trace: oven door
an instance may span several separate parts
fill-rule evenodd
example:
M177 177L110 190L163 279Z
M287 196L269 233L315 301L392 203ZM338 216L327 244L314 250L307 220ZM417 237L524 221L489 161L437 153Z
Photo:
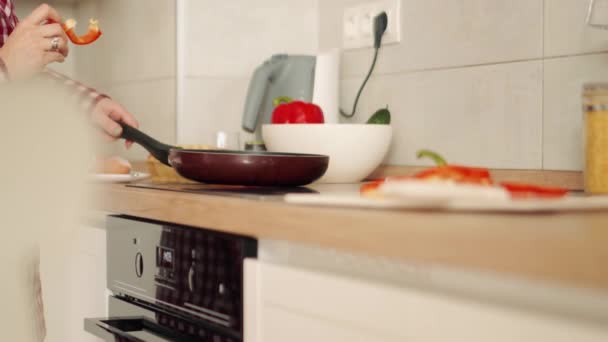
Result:
M117 317L113 318L85 319L85 330L90 333L106 341L153 342L184 341L196 341L196 339L185 336L178 335L171 331L158 325L154 322L144 317Z
M243 340L241 334L221 327L216 327L204 322L184 319L163 310L156 310L132 303L116 297L109 297L109 306L110 318L93 318L85 319L84 327L87 332L106 341L119 342L125 341L134 342L141 342L190 341L239 342Z

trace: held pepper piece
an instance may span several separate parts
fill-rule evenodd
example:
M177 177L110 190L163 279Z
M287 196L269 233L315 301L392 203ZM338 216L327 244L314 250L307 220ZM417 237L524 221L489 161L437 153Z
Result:
M96 41L102 34L99 28L99 24L98 20L90 19L87 33L79 37L75 32L75 28L77 24L76 20L72 19L67 19L62 26L66 34L72 43L79 45L85 45L90 44Z
M273 100L273 103L276 107L272 115L272 124L320 124L324 123L324 115L320 107L312 103L308 103L301 101L293 101L290 97L282 96Z

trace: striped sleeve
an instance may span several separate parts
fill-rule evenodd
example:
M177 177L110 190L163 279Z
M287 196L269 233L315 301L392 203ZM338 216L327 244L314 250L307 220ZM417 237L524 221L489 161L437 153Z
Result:
M0 82L4 82L9 81L9 76L8 71L4 62L1 57L0 60Z
M50 76L54 80L63 85L73 90L79 104L89 112L91 112L97 104L100 101L105 98L109 98L109 96L98 92L94 89L85 85L66 76L51 70L47 69L46 74Z

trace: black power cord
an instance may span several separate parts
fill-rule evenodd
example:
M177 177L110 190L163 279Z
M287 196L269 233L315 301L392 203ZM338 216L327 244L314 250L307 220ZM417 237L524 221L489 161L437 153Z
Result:
M354 102L352 111L350 114L345 112L344 110L340 109L340 114L348 118L352 118L356 113L357 106L361 95L375 68L379 52L381 45L383 35L386 31L388 24L388 17L386 12L382 12L374 18L373 28L374 32L374 48L375 50L372 64L369 71L360 88L358 92Z

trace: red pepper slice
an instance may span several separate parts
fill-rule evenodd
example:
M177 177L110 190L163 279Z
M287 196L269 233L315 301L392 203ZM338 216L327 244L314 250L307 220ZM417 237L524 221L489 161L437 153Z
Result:
M385 180L376 180L363 184L360 189L360 193L368 196L372 196L373 193L377 191L380 186L385 183Z
M72 43L79 45L85 45L90 44L96 41L102 34L99 28L99 22L94 19L90 19L89 23L88 32L82 36L78 36L75 32L75 28L78 23L73 19L68 19L62 26L66 34Z
M273 100L276 107L272 116L272 124L299 124L310 123L319 124L324 123L324 115L320 107L314 104L301 101L294 101L288 97L284 96Z
M450 180L459 183L482 185L489 185L493 184L489 170L485 168L479 168L454 165L448 165L444 158L432 151L426 150L422 150L417 153L418 158L432 158L438 166L434 168L428 169L414 175L414 179L427 180L435 179L444 180Z
M441 180L452 181L459 183L481 185L492 185L493 183L489 169L462 166L456 165L449 165L439 154L427 150L423 150L418 153L418 158L423 158L425 157L433 159L438 166L433 168L427 169L416 174L411 177L402 176L400 177L391 177L384 180L380 180L365 184L361 187L360 192L366 195L372 195L386 180L412 179L421 180Z
M453 165L448 165L425 170L413 176L415 179L424 180L449 180L457 183L461 183L481 185L492 185L492 179L489 170L484 168L476 168Z
M545 187L528 184L507 182L504 182L500 184L504 188L509 192L512 198L520 199L535 198L562 198L566 196L569 191L563 188Z

